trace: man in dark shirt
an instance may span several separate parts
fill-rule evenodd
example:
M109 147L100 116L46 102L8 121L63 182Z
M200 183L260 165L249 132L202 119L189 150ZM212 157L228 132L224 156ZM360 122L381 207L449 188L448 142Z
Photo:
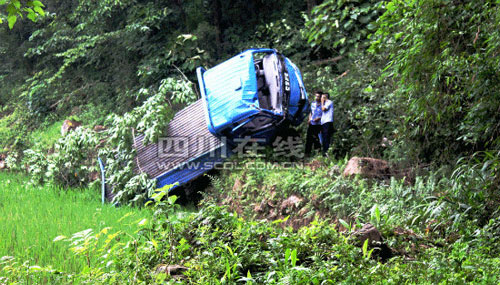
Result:
M306 139L305 154L306 156L310 156L312 149L320 149L321 147L319 136L322 127L321 124L322 113L321 106L321 98L322 92L318 90L315 94L315 101L311 103L311 112L309 116L309 121Z

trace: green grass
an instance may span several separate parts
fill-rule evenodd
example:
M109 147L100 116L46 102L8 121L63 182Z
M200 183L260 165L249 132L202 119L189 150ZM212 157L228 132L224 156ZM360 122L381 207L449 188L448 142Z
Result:
M30 138L34 145L38 145L45 149L52 147L57 140L61 137L61 128L63 124L63 121L57 121L46 127L41 129L38 129L30 133Z
M60 235L70 236L74 233L90 228L97 232L106 227L112 227L115 232L119 230L133 234L138 228L137 222L152 215L149 211L135 208L123 207L116 208L110 205L100 205L100 194L97 190L87 189L77 190L79 189L64 190L54 186L33 186L28 183L29 178L22 175L4 172L0 172L0 256L12 256L20 263L28 261L30 265L51 266L55 269L65 272L78 272L84 264L82 259L77 259L68 248L68 244L64 242L53 242L54 238ZM121 218L128 214L127 218Z

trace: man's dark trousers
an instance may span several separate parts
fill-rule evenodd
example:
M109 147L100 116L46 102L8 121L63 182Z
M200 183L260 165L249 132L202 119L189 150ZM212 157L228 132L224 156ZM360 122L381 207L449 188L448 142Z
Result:
M319 139L319 135L321 131L322 127L322 125L315 125L309 124L308 126L306 138L305 155L310 155L313 148L314 149L320 149L321 145Z
M327 155L326 154L329 148L330 144L331 137L333 133L333 122L328 122L321 125L322 146L323 155Z

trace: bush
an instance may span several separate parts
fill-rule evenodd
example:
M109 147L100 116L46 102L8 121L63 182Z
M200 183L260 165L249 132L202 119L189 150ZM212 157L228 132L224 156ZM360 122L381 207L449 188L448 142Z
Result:
M24 152L23 164L28 166L28 171L34 181L55 183L67 187L83 186L88 184L91 180L90 174L97 171L97 163L96 150L99 140L96 133L86 128L80 127L61 138L55 143L54 153L47 155L44 149L29 149Z

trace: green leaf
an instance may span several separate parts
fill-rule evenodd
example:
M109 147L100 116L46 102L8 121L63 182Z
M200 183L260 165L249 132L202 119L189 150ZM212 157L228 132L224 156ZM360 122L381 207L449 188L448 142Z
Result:
M54 241L52 242L56 242L61 240L66 239L66 236L62 235L58 236L52 240Z
M45 7L42 2L38 1L34 1L32 2L35 7Z
M17 11L16 7L12 4L9 4L6 9L6 11L7 11L9 15L16 15L18 11Z
M294 249L291 253L291 263L292 267L295 267L298 259L297 258L297 249Z
M367 257L368 259L372 257L371 256L373 252L375 249L376 248L373 248L368 252Z
M29 19L34 22L36 21L37 17L36 13L30 8L24 8L24 9L27 13L27 15L28 19Z
M377 220L377 221L379 224L381 219L380 212L380 208L379 210L378 205L375 209L375 216Z
M360 17L359 21L363 24L366 24L370 22L371 18L370 16L364 16Z
M12 29L17 20L17 16L15 15L9 15L7 18L9 28Z
M367 238L363 244L362 248L363 256L366 257L367 257L368 253L368 243L369 239Z
M45 13L44 11L41 7L37 6L36 6L32 9L34 9L34 11L43 16L45 15Z
M19 10L21 9L21 4L19 0L15 0L13 2L12 0L12 4L17 8L15 9Z
M380 210L378 206L379 205L374 205L371 210L371 219L373 222L380 223L381 217Z
M288 261L290 257L291 252L290 248L287 248L285 252L285 262L289 262Z
M232 247L229 247L226 243L225 248L227 249L231 256L234 256L234 251L230 248Z
M339 222L349 231L351 230L351 226L345 221L343 219L339 219Z
M177 198L177 196L173 195L171 196L169 196L168 199L169 204L172 205L176 202Z
M36 265L34 266L30 266L29 269L31 272L37 271L41 271L43 270L42 267Z

